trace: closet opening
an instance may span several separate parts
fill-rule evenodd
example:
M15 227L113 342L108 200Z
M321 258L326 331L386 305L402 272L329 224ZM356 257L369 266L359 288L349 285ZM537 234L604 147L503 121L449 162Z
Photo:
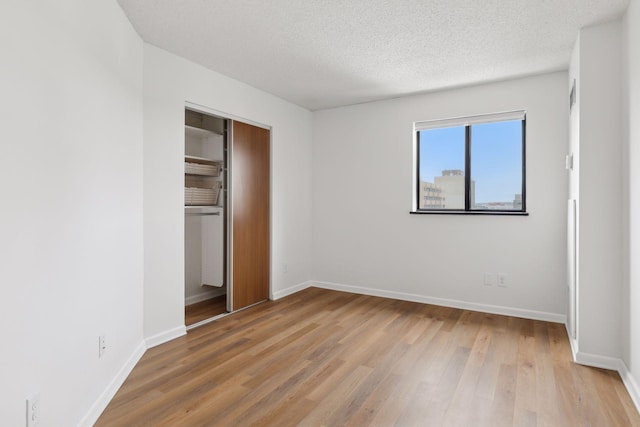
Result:
M228 162L228 120L196 111L185 109L185 172L184 176L185 186L184 203L185 223L185 325L188 329L227 314L230 310L227 274Z
M190 108L188 104L185 109L184 170L184 254L185 260L184 289L185 323L187 330L204 324L235 311L243 309L268 299L270 290L271 200L271 128L205 112L196 107Z

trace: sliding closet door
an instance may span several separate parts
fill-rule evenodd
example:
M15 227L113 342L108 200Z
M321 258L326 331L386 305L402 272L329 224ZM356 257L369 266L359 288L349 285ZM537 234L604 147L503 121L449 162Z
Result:
M270 130L234 121L232 132L231 189L232 211L232 294L231 309L236 310L267 299L269 291L270 261Z

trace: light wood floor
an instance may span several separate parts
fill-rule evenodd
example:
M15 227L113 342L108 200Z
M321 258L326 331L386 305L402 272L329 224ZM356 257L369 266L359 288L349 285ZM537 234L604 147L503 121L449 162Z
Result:
M189 326L202 321L226 312L226 295L222 295L217 297L186 306L185 307L185 325Z
M188 335L147 351L99 420L96 426L343 426L640 426L640 418L617 373L573 364L566 332L563 325L310 288L275 302L266 302L190 331Z

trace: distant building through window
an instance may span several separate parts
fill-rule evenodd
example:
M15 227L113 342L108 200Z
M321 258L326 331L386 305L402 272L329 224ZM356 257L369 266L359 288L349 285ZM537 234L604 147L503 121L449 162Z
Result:
M420 187L421 195L419 198L423 201L421 209L459 209L464 207L465 193L465 179L463 170L455 169L457 170L443 170L440 176L434 177L434 183L428 182L420 182ZM474 183L472 180L471 184L472 190L471 195L473 204L474 190Z

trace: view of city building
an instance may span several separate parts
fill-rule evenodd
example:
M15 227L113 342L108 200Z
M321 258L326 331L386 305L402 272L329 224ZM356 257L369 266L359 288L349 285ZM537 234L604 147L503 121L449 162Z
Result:
M420 209L445 209L445 200L442 188L437 186L433 183L427 182L420 182L419 194L420 200Z
M516 210L522 210L523 206L522 199L522 194L516 194L514 198L513 205L513 209Z
M433 177L435 182L420 181L419 190L419 209L465 209L465 178L464 171L459 169L450 169L448 170L443 170L440 176ZM522 194L515 194L513 201L489 201L475 202L475 183L472 179L470 191L471 205L472 209L485 210L522 210Z
M434 178L435 183L420 181L420 209L465 209L465 180L464 171L457 169L451 169L449 170L443 170L441 175ZM472 204L473 202L474 184L473 180L471 184L472 192Z

